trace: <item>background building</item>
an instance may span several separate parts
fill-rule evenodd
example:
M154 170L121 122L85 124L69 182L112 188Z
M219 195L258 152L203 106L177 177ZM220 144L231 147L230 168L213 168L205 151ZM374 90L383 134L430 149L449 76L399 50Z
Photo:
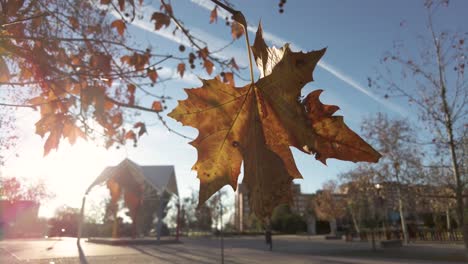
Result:
M4 200L0 200L0 238L7 237L32 237L37 236L43 233L43 228L38 228L38 216L39 204L33 201L24 200L12 201Z
M241 232L247 231L252 228L251 217L251 213L248 200L248 191L245 185L239 183L235 195L235 217L234 221L236 229ZM294 182L291 186L292 197L292 201L290 205L292 211L298 214L307 218L310 212L310 202L313 194L307 194L301 193L301 189L300 184L294 184Z

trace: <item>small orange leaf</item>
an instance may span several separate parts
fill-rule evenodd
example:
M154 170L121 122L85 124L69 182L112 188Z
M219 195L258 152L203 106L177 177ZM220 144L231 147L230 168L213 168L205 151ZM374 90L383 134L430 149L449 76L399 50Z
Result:
M204 67L209 75L211 75L213 70L214 64L209 60L207 58L204 62Z
M136 86L133 84L128 84L127 86L127 90L130 94L134 95L136 90Z
M76 17L68 17L69 22L71 25L73 29L78 29L79 27L79 23Z
M164 11L166 14L171 15L173 14L173 10L171 5L167 3L164 3L162 0L162 5L160 6L160 10Z
M135 122L134 128L139 128L138 137L140 137L145 133L147 133L146 125L142 122L137 122L136 124Z
M160 101L154 101L152 104L152 105L151 109L155 111L159 111L158 112L162 111L163 108L162 105Z
M118 0L119 8L120 6L120 11L124 11L125 7L125 0Z
M156 70L152 67L147 70L147 74L150 79L153 82L151 83L155 83L158 77L158 74Z
M120 36L124 36L123 35L126 28L125 20L119 19L112 22L111 25L112 28L116 28L117 31Z
M182 79L185 71L185 64L183 63L179 63L177 67L177 71L180 75Z
M128 102L130 105L134 105L135 101L135 96L136 86L133 84L128 84L127 86L127 90L129 93L130 94L126 97L128 98Z
M130 131L129 131L126 133L124 138L127 140L132 140L136 141L137 140L136 135L131 129Z
M149 53L138 53L136 52L131 55L125 55L120 58L121 63L124 63L129 65L134 66L137 71L141 71L145 69L146 69L146 65L149 63L150 55Z
M63 130L63 136L66 138L68 138L70 144L73 145L76 141L78 137L80 137L84 139L86 139L86 134L70 120L67 122L65 122Z
M163 13L158 12L154 12L151 18L151 22L153 20L155 20L155 30L158 30L162 28L163 26L168 27L170 24L171 18L167 15Z
M130 64L131 62L131 56L127 55L125 55L121 57L120 60L122 63Z
M234 21L233 21L231 25L231 32L233 39L238 39L243 36L244 32L243 26L240 24Z
M114 103L108 100L106 100L104 104L104 107L106 111L112 110L111 109L114 107Z
M209 52L207 47L204 48L198 51L198 57L204 60L206 60L208 58Z
M113 127L120 127L123 123L123 117L121 112L119 112L117 113L111 117L111 121L113 125Z
M232 86L234 87L235 86L234 77L233 73L231 72L225 72L223 75L223 82L227 83Z
M53 148L54 149L58 149L59 143L61 137L61 133L60 133L57 131L52 131L49 135L44 145L44 156L47 156Z
M93 54L90 59L90 63L91 67L97 70L101 71L105 73L109 73L111 69L111 56L107 54Z
M9 1L5 1L5 7L3 7L3 12L6 12L7 17L11 17L16 16L20 8L24 6L25 2L24 0L11 0Z
M210 17L210 24L214 22L217 22L218 15L217 14L217 7L216 5L212 11L211 10Z
M0 82L9 82L10 80L10 73L7 65L2 57L0 57Z

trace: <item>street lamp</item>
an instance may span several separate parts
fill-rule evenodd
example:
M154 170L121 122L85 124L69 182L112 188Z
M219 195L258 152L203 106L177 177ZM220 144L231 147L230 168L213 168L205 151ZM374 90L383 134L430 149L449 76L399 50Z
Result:
M377 193L378 207L381 208L381 216L383 231L386 239L388 239L387 236L385 221L386 219L386 210L384 207L384 199L381 194L382 188L383 190L383 185L382 185L378 183L374 185L377 191Z

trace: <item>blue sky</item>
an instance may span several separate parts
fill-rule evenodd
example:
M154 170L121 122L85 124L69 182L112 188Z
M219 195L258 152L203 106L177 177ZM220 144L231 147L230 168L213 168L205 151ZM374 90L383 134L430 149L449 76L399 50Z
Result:
M391 49L395 41L405 41L410 49L416 47L416 37L427 33L425 26L426 18L422 1L376 1L372 0L346 1L331 0L323 1L287 1L284 14L278 14L278 1L263 0L251 1L234 1L235 7L244 13L253 31L261 19L267 43L279 46L288 41L295 50L315 50L327 47L326 54L314 73L315 82L306 86L304 93L319 88L325 90L320 98L324 103L338 105L341 109L338 114L343 115L347 124L358 133L361 120L378 112L385 112L392 116L416 119L416 115L402 102L384 99L373 90L367 87L367 77L375 77L379 62L385 52ZM142 165L175 164L181 196L188 196L192 189L198 190L197 174L189 169L197 159L195 149L187 144L187 140L170 133L158 124L156 116L147 114L141 116L149 124L156 124L148 128L148 135L143 136L137 149L130 145L119 149L112 148L108 150L96 146L97 143L80 141L73 148L64 142L58 152L54 152L43 159L42 140L34 132L34 123L38 116L25 110L17 112L20 141L16 151L20 156L11 155L2 169L3 174L34 179L43 178L58 196L50 207L65 203L75 206L79 206L82 193L105 166L112 165L127 157ZM181 17L192 32L201 36L209 42L212 50L222 46L231 40L230 31L221 16L215 25L209 25L209 10L214 5L208 0L173 0L172 4L177 16ZM311 156L293 150L299 169L305 179L295 181L301 184L302 192L314 192L324 181L335 178L337 174L353 167L353 163L328 159L328 166L323 165ZM152 3L145 1L145 18L129 28L132 40L143 48L150 45L155 50L178 52L174 42L187 43L182 37L173 37L170 30L153 32L154 25L148 21L151 13L159 8L159 0ZM468 1L451 1L448 8L441 9L435 23L439 29L454 31L467 31L467 20ZM197 70L186 74L183 79L156 86L153 92L169 95L179 100L186 98L182 88L201 86L196 76L208 78L204 72ZM244 38L218 56L235 57L240 64L247 66ZM198 135L196 129L182 127L179 123L167 118L169 126L191 137ZM172 76L175 70L168 68L159 71L161 76ZM177 104L175 99L168 102L168 112ZM254 32L249 33L253 42ZM140 103L149 103L148 98ZM248 79L248 71L243 74Z

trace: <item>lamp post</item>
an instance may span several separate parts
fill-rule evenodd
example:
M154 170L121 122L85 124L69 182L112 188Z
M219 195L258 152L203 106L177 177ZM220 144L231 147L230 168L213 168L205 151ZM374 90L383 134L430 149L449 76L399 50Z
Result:
M382 185L378 183L375 186L375 187L377 191L377 206L382 209L380 209L379 220L382 220L382 225L385 239L386 238L387 238L385 222L385 213L386 211L384 207L384 200L381 194L382 188L383 190L383 185Z
M180 203L180 199L178 199L178 202L176 206L177 206L177 215L176 232L176 241L179 241L180 224L180 208L181 204Z

